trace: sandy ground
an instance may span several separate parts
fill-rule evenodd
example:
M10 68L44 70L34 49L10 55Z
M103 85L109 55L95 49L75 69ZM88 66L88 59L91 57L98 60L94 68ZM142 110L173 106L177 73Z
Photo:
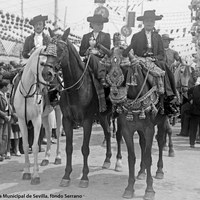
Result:
M127 186L128 176L127 153L125 144L122 145L123 167L123 172L118 172L114 171L116 154L116 140L112 137L112 162L109 170L102 169L102 165L105 158L105 147L101 146L103 139L103 135L101 127L98 125L94 125L90 145L89 166L90 170L89 177L89 188L80 188L78 187L81 174L83 161L81 152L82 136L82 128L74 131L73 170L71 176L71 184L68 188L58 187L64 173L66 160L65 155L65 137L61 137L62 165L54 165L56 143L52 145L52 152L49 166L40 167L40 175L41 183L38 185L31 185L29 181L22 181L22 175L24 159L23 155L20 157L12 156L11 160L5 160L0 163L0 199L73 199L96 200L118 200L123 199L122 195L126 186ZM164 151L164 179L160 180L154 179L154 188L156 193L155 200L200 200L200 144L196 144L196 148L192 149L189 146L189 142L187 137L179 137L175 135L180 132L180 123L173 127L173 138L175 153L175 157L168 157L168 152ZM137 180L135 184L135 194L133 199L142 200L146 186L146 182L143 180ZM154 140L152 160L153 158L152 172L153 176L155 175L158 156L158 149L156 141ZM140 159L140 149L138 145L138 135L135 133L136 165L136 173L139 169ZM44 153L39 153L39 164L44 157ZM30 154L31 163L33 163L33 155ZM16 195L13 197L8 195Z

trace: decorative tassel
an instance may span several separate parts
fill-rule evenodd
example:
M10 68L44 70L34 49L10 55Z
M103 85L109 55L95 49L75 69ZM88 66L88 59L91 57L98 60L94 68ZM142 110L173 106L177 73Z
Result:
M146 117L144 109L142 109L139 116L139 119L145 119Z
M129 121L133 121L133 114L131 112L127 112L129 113L126 115L126 120Z
M151 110L154 117L157 115L158 111L158 110L154 104L152 102L151 106Z
M122 114L123 111L121 107L119 106L116 108L116 112L120 114Z

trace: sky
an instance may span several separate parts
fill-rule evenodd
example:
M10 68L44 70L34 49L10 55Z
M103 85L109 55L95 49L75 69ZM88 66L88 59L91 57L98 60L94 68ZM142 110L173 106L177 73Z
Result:
M156 28L160 29L160 33L170 33L176 40L176 44L172 43L177 49L182 51L183 47L186 54L188 50L181 45L190 43L191 39L191 35L187 34L183 37L183 29L187 32L189 31L192 24L191 23L190 11L188 7L192 0L152 0L150 3L145 0L106 0L106 3L104 5L109 11L109 22L104 25L104 31L108 32L112 35L116 32L120 32L121 28L126 24L124 19L126 15L126 6L129 5L129 11L136 12L136 17L142 15L145 10L155 9L158 15L162 14L165 17L160 21L156 22ZM100 5L94 4L94 0L57 0L58 4L58 14L57 19L60 26L65 29L70 26L71 30L71 33L81 36L91 30L87 21L87 17L93 15L95 9ZM48 15L49 19L53 21L55 17L54 13L55 9L55 0L0 0L0 10L3 10L4 13L8 12L12 14L18 15L19 17L30 18L40 14L44 15ZM138 26L139 22L136 21L136 26L132 28L132 34L138 31ZM131 34L127 39L127 42L129 42L131 38Z

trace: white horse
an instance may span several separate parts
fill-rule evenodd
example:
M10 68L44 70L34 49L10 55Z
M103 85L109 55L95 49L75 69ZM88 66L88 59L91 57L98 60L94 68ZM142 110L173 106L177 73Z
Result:
M45 55L45 47L43 46L35 50L28 60L26 65L25 65L21 79L17 87L16 91L14 95L14 107L18 118L20 129L22 134L23 146L25 157L25 165L23 175L24 180L31 180L31 184L40 184L40 178L38 173L39 169L38 164L38 140L41 126L42 122L42 117L44 104L43 93L43 89L47 86L48 82L52 81L54 76L53 65L55 57ZM30 164L28 150L29 150L27 125L31 120L34 128L34 139L32 148L34 157L34 164L32 178L30 171ZM47 129L48 123L44 119L44 124ZM48 128L47 135L50 135ZM51 62L48 62L50 58Z

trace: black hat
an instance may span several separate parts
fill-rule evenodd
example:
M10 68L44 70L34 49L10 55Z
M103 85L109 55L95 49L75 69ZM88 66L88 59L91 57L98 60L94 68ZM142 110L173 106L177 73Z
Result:
M156 21L157 20L161 20L163 16L164 15L158 15L160 16L155 15L155 10L148 10L146 11L145 11L143 16L141 16L137 17L137 20L140 21L144 21L144 19L152 19Z
M37 15L39 16L35 16L34 18L30 20L29 24L33 26L38 22L41 21L46 22L44 21L48 20L48 16Z
M98 14L94 14L94 15L87 18L88 23L89 22L96 23L107 23L108 22L108 18L103 17L103 16Z
M162 36L162 40L166 40L170 41L174 40L174 38L170 38L169 35L170 34L163 34Z

